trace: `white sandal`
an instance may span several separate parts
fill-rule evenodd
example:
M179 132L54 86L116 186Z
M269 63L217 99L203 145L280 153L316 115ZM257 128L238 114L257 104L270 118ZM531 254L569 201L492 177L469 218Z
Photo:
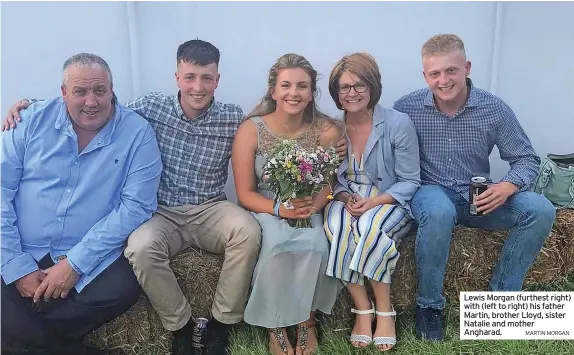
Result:
M351 343L356 342L363 343L367 345L371 344L373 340L371 336L365 335L355 334L351 334L350 339ZM374 314L376 312L375 309L374 304L371 309L367 310L357 310L353 308L351 309L351 313L354 313L360 315ZM372 317L373 322L375 317Z
M394 346L396 343L396 336L394 337L374 337L373 342L378 351L378 346L381 345L387 345ZM392 311L390 312L383 312L375 311L376 316L390 316L396 319L396 312L392 306ZM389 349L383 350L379 350L382 351L387 351L391 349L390 347Z

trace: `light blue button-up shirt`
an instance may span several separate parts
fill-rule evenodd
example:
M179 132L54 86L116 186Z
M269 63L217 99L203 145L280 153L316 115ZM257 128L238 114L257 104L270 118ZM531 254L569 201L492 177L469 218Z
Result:
M9 284L38 269L37 261L49 253L54 261L64 254L81 276L74 288L79 292L121 255L127 238L132 231L151 217L157 206L157 193L162 167L160 155L154 132L148 122L131 110L116 103L114 117L78 155L77 135L73 129L63 98L35 103L21 113L22 120L16 129L2 133L1 180L1 258L1 274L5 283Z

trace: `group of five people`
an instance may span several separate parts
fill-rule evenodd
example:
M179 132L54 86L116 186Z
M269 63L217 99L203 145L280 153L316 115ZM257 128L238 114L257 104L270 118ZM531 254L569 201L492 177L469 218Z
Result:
M70 58L63 66L62 97L50 100L21 100L11 108L3 125L2 150L2 349L7 352L42 354L91 354L99 351L82 343L85 335L118 316L136 302L141 286L168 332L173 332L172 354L192 354L193 321L191 309L168 261L188 246L224 255L224 261L214 297L207 334L207 355L224 354L231 325L242 321L268 329L271 354L311 355L318 346L314 312L330 313L341 288L346 287L354 301L356 318L350 340L355 347L373 346L388 351L397 342L390 294L391 278L400 255L396 245L416 225L417 298L416 329L419 338L442 341L443 280L453 228L457 223L484 229L511 229L491 279L489 291L520 291L524 277L552 228L556 208L542 196L528 191L537 173L540 160L510 107L497 97L473 85L463 43L456 35L435 35L422 46L423 74L428 87L401 97L391 109L379 105L382 89L381 73L375 59L367 53L348 54L336 63L329 78L329 93L343 116L333 120L317 108L317 72L301 54L283 54L269 70L267 91L259 104L246 116L238 105L220 103L213 98L219 82L219 49L207 42L195 39L181 44L177 52L177 94L149 93L122 106L114 94L111 69L101 57L83 52ZM330 186L314 195L294 199L290 209L280 204L276 211L276 196L262 180L263 167L273 147L283 139L292 139L308 150L332 145L343 158L333 182L334 200L329 201ZM489 156L495 144L511 168L499 183L492 182L476 203L482 216L469 215L468 194L471 176L490 176ZM231 160L239 205L227 201L224 191ZM287 219L311 218L311 228L293 228ZM285 329L296 325L297 342L291 345ZM370 282L375 299L370 300L365 283Z

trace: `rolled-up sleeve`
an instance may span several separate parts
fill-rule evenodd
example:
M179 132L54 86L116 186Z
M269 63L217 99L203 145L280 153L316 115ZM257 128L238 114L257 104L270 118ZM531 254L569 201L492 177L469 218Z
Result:
M67 254L68 259L84 274L88 274L98 266L104 258L113 251L124 246L127 239L131 232L150 218L157 208L157 193L162 167L159 150L153 130L148 126L144 139L137 149L131 162L127 178L122 189L119 203L113 210L94 225L87 233L80 242L73 247Z
M1 156L1 254L1 272L4 283L9 284L17 280L26 275L39 269L32 255L22 250L20 233L17 226L17 216L14 203L14 199L20 184L24 163L25 155L26 137L29 131L31 111L30 109L21 112L22 120L17 129L13 129L2 133L1 142L2 151Z
M420 175L420 160L418 139L414 125L410 119L406 114L402 114L398 122L394 136L395 175L397 176L397 182L389 187L385 192L390 195L401 205L407 204L411 199L421 184Z

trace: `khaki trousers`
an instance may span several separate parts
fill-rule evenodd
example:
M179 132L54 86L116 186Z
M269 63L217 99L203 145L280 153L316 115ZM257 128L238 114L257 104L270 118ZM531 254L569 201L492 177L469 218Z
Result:
M182 328L191 319L191 307L179 286L169 264L169 260L182 250L190 246L218 254L224 254L224 260L211 311L214 318L223 323L230 324L238 323L242 320L248 297L253 272L261 245L261 233L259 224L251 214L242 208L222 198L217 198L200 205L186 205L169 208L160 204L153 217L134 231L129 237L125 254L130 263L142 288L159 316L165 329L174 331Z

